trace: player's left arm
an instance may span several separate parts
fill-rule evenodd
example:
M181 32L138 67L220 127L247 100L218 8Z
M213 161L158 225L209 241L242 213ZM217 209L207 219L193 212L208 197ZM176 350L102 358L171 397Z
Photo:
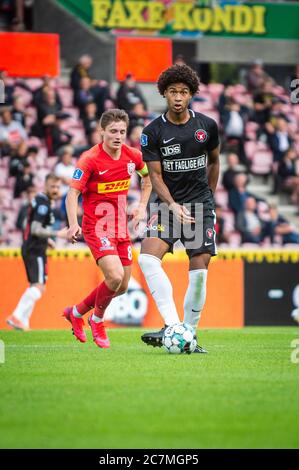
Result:
M215 193L218 181L219 176L220 164L220 158L219 160L220 152L220 147L219 145L214 149L208 152L208 164L207 168L208 180L209 187L210 187L213 193Z
M146 217L146 209L150 196L152 190L152 186L151 181L149 176L149 172L146 164L142 158L142 153L138 151L136 161L136 170L138 174L141 178L141 194L139 204L137 208L133 211L133 215L135 223L137 224Z
M145 212L150 196L152 190L152 186L147 166L144 162L144 165L142 169L136 172L142 177L141 182L141 195L139 204L140 208L144 210L144 212Z

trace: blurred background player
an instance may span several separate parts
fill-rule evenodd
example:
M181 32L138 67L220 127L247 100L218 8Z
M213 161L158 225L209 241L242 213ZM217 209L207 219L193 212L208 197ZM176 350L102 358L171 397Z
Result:
M142 339L145 343L161 347L163 332L167 326L180 322L173 297L172 285L161 266L161 261L166 253L173 250L174 244L179 238L185 246L189 259L189 283L184 301L184 321L196 330L206 298L207 271L211 256L216 255L215 230L215 208L213 195L216 189L219 173L219 143L217 123L207 116L189 109L190 100L199 90L199 80L197 75L188 65L174 65L163 72L158 79L158 88L161 95L166 98L168 111L156 119L144 129L141 139L143 158L147 162L154 191L157 195L157 202L166 204L169 208L167 224L168 231L162 224L155 224L156 232L152 226L148 226L147 236L142 243L139 263L160 313L166 325L158 332L143 334ZM203 235L191 248L185 235L180 229L180 235L174 233L175 219L179 222L181 229L184 224L192 224L196 231L202 229ZM203 227L194 227L196 203L203 204L203 219L199 222ZM187 203L193 203L191 212L183 205ZM203 348L197 346L196 352L206 352Z
M11 316L7 318L7 322L11 327L21 330L29 330L29 321L35 305L36 301L40 299L45 289L45 285L47 277L47 258L46 251L48 246L55 248L55 241L50 237L57 237L66 238L67 229L64 229L56 231L51 228L55 221L53 212L52 203L60 197L60 179L54 174L50 173L46 178L44 193L39 193L32 199L28 205L27 213L23 235L22 256L24 262L28 280L30 285L23 294Z
M114 296L123 294L127 289L131 273L132 255L132 248L127 226L127 195L131 178L136 169L143 178L143 182L140 203L133 214L135 227L145 217L147 204L151 190L151 186L147 168L143 161L140 150L127 146L125 142L129 122L129 118L125 111L117 109L110 109L103 114L100 121L102 142L83 153L75 170L68 194L66 204L69 223L68 239L73 242L77 241L83 230L84 238L104 276L104 281L81 302L73 307L67 307L64 311L64 316L72 324L74 335L82 342L86 342L86 335L83 329L84 323L82 316L95 306L95 311L89 318L89 323L95 343L102 348L108 348L110 344L103 322L105 310ZM79 225L77 219L78 196L82 193L83 197L83 207L84 211L82 229Z

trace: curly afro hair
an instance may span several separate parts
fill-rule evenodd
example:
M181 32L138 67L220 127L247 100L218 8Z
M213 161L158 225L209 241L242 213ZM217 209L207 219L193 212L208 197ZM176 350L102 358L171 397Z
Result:
M183 83L188 86L192 95L196 94L199 88L200 82L198 77L196 73L193 69L186 65L177 65L177 64L170 67L161 73L158 79L157 85L159 92L163 97L166 89L171 85L177 83Z

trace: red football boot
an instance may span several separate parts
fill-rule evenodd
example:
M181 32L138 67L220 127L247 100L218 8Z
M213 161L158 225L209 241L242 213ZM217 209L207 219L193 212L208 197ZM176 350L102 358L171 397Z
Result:
M104 323L105 322L99 322L97 323L93 321L91 315L88 320L89 325L90 325L93 337L94 342L101 348L109 348L110 346L110 342L105 330Z
M71 307L66 307L63 312L63 317L65 317L71 324L73 333L77 339L81 342L86 342L87 338L85 333L84 330L84 322L83 318L78 318L74 316L72 310L74 309Z

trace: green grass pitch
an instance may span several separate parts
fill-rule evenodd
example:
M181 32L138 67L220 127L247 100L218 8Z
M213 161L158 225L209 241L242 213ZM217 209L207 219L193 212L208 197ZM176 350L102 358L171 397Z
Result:
M0 332L0 337L5 343L5 363L0 365L0 448L7 448L207 448L299 448L298 422L299 410L299 363L291 363L291 341L299 337L299 329L295 327L275 328L254 328L236 330L201 330L199 342L210 351L207 355L199 354L174 356L167 354L164 350L147 346L140 341L141 329L116 329L109 332L112 345L111 350L100 350L93 343L89 334L87 344L76 342L69 331Z

